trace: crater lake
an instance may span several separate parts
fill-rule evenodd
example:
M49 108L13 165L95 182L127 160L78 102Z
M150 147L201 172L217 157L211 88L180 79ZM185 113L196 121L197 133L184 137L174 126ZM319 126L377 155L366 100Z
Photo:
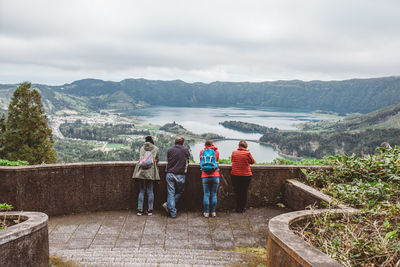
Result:
M153 106L129 112L129 115L138 116L140 122L158 125L163 125L167 123L175 122L181 125L188 130L196 134L211 133L215 133L229 139L243 139L248 141L250 151L257 162L269 162L276 158L282 157L272 146L252 141L259 139L262 135L258 133L247 133L226 128L218 123L229 120L247 122L269 127L288 130L292 130L296 129L296 124L308 122L325 120L327 118L320 116L314 116L310 111L294 109L272 108L236 107L215 107L211 106L201 107L182 107L160 106ZM238 141L234 140L221 140L214 143L219 148L220 158L228 158L237 147ZM199 152L205 146L202 142L191 146L191 151L196 162L199 162Z

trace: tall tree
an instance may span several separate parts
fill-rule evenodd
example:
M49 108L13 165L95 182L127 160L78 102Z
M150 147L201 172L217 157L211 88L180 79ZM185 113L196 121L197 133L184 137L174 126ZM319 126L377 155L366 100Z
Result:
M31 84L28 82L24 82L16 89L9 105L5 132L3 136L5 158L9 160L23 160L27 161L31 164L52 163L56 163L56 152L53 147L54 143L52 135L52 130L48 127L47 118L42 103L40 94L36 89L30 90Z
M4 157L3 150L4 150L3 143L4 134L6 129L6 121L5 114L1 114L0 119L0 158L2 158Z

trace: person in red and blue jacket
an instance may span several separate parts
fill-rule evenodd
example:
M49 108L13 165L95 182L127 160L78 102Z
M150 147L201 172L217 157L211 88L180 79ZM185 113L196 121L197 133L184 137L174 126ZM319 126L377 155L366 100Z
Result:
M219 181L220 173L218 169L213 172L209 173L202 171L201 176L203 187L204 196L203 197L204 217L208 218L211 212L211 217L216 217L217 195L219 185ZM213 142L210 140L205 141L205 147L200 153L200 160L201 162L203 152L207 149L211 149L215 151L216 157L216 161L218 164L219 157L219 153L218 148L214 146Z

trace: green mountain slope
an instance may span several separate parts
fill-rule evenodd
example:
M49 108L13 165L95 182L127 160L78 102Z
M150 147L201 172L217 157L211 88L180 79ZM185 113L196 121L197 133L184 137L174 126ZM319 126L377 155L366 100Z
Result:
M325 121L313 123L306 123L302 128L303 130L314 131L349 131L353 132L366 130L369 129L400 129L400 102L387 107L365 114L354 114L344 117L344 119L337 121Z
M182 81L159 81L140 79L129 79L118 82L113 82L90 79L82 80L54 88L69 94L80 96L88 96L109 95L118 91L122 91L136 101L142 101L151 105L189 106L194 105L202 105L206 103L210 105L261 106L289 108L301 108L306 109L332 111L340 113L352 113L356 112L367 113L400 101L400 77L385 77L387 78L357 79L341 81L313 81L309 82L297 81L283 81L252 83L246 82L214 82L209 84L201 83L186 83Z
M33 84L32 87L38 89L41 95L43 104L47 113L51 114L64 109L72 110L80 112L86 112L90 110L90 100L83 97L76 96L62 93L49 87L49 86L37 84ZM4 110L8 110L8 105L12 97L14 91L18 85L0 85L0 109Z
M81 112L92 111L97 111L101 109L132 109L147 105L189 106L198 105L231 106L256 106L290 108L331 111L342 114L359 112L366 113L400 102L400 77L384 77L386 78L363 79L356 79L341 81L281 81L252 83L246 82L187 83L179 80L171 81L165 81L138 79L127 79L120 82L103 81L96 79L84 79L60 86L35 85L42 93L43 101L48 112L53 112L64 109L73 109ZM6 109L12 93L17 85L0 85L0 109Z

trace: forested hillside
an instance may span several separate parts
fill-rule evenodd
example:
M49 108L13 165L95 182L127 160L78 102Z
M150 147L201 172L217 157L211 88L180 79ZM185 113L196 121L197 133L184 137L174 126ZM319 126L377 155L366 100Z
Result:
M354 114L347 116L343 119L339 121L333 121L329 120L318 122L312 122L304 124L301 128L304 130L323 131L362 131L368 129L400 129L400 103L397 103L390 106L371 112L367 114Z
M73 110L79 112L86 112L94 108L91 103L92 102L90 99L70 94L66 94L58 91L46 85L32 84L32 88L36 88L40 92L43 104L45 108L47 114L52 114L56 112L64 109ZM0 85L0 109L5 111L8 107L9 102L15 89L16 89L18 85Z
M383 142L389 143L391 146L400 145L400 103L363 115L350 115L339 121L330 121L312 122L302 125L301 130L291 131L285 131L244 122L232 121L226 121L221 123L224 127L245 132L252 132L264 134L259 141L271 144L284 154L299 157L313 157L320 158L324 156L345 152L350 154L354 153L358 155L367 154L373 154L376 147L381 146Z
M313 81L307 82L295 80L291 81L257 82L259 83L240 82L187 83L182 81L162 81L139 79L127 79L120 82L114 82L91 79L82 80L60 86L33 85L41 91L46 111L51 112L63 109L71 109L79 112L90 111L98 111L102 109L116 109L125 110L150 105L189 106L206 104L217 106L255 106L293 108L330 111L342 114L355 112L366 113L391 105L400 101L400 77L385 77L387 78L356 79L341 81ZM0 85L0 108L5 109L9 98L16 85Z

